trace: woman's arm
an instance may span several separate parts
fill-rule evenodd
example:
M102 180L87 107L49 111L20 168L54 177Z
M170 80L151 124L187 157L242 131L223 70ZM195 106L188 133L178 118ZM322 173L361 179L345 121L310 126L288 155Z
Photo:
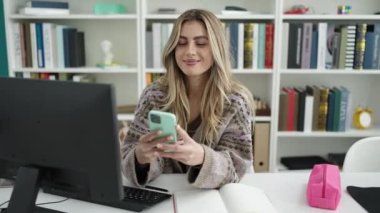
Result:
M227 183L235 182L239 182L242 177L246 172L247 166L251 164L253 160L252 137L252 124L253 116L244 98L239 95L234 95L233 100L230 105L229 109L225 110L223 121L226 121L219 128L220 139L213 148L203 145L204 151L204 160L202 165L190 168L188 179L190 183L196 187L203 188L218 188Z
M133 122L131 122L125 141L121 148L122 158L122 171L126 178L136 185L144 185L158 177L162 173L163 167L162 159L158 158L150 163L141 165L137 160L136 153L136 147L139 142L140 137L147 134L149 132L148 127L148 121L147 119L148 113L153 106L151 98L152 92L149 86L143 93L140 99L135 112L135 116Z

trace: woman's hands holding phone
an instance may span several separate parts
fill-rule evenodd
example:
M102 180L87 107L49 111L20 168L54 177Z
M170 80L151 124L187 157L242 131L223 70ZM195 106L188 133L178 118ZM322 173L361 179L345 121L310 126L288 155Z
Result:
M173 139L169 136L158 139L156 138L162 133L159 131L149 133L140 137L139 143L137 144L135 152L137 160L139 164L147 164L153 162L157 157L170 158L179 161L187 165L192 166L199 165L203 163L204 159L204 151L203 147L191 138L184 129L177 125L176 130L179 135L181 139L174 143L165 143Z
M190 166L194 166L202 164L204 160L204 150L202 146L191 138L184 129L177 125L176 130L179 135L180 140L175 143L170 144L164 143L157 143L157 151L153 154L158 157L170 158L181 162L185 164ZM166 151L170 149L170 152Z

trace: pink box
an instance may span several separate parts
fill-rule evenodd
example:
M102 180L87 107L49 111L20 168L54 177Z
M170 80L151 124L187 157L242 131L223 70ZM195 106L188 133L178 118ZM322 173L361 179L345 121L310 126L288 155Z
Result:
M307 187L307 199L310 206L319 208L335 210L339 203L341 196L341 187L340 174L338 166L334 165L326 164L318 164L314 165L313 169L310 175Z

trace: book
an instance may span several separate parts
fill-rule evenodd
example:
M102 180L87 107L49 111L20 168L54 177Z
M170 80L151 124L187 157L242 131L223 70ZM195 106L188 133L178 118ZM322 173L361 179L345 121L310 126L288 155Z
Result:
M290 23L289 25L288 46L288 58L287 67L291 69L296 68L301 68L302 54L302 43L303 37L302 39L303 33L303 24L301 23Z
M26 2L25 6L27 7L38 8L53 8L68 9L69 7L69 3L67 2L48 1L41 1L34 0Z
M327 31L328 27L327 23L318 23L318 46L317 55L318 53L317 68L320 69L325 69L326 63L327 44L327 40L326 42L327 36Z
M367 24L358 24L356 34L355 50L354 61L354 69L363 69L364 57L364 52L366 47L366 43L365 36L367 32Z
M49 8L36 8L26 7L24 8L20 8L19 10L19 14L26 15L66 15L70 14L69 9L65 9Z
M311 23L303 23L303 32L302 39L301 64L301 68L304 69L309 69L310 67L311 52L311 48L313 24Z
M329 88L325 87L324 87L320 90L320 101L318 119L318 130L321 131L326 131L327 118L328 110L328 100Z
M175 205L176 209L175 212L181 213L206 212L231 213L254 212L259 212L272 213L277 212L273 205L263 191L255 187L239 183L231 183L223 185L219 190L213 189L201 190L203 189L174 192ZM203 206L206 201L207 203L208 209L197 209L197 206Z

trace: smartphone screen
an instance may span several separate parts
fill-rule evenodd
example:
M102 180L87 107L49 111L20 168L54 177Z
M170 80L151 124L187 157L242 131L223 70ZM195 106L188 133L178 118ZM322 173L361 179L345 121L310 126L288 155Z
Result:
M177 124L175 115L171 113L154 110L151 110L148 115L149 119L149 125L150 131L156 131L160 130L161 132L160 136L158 137L165 137L171 135L173 139L173 140L168 141L168 143L174 143L177 141L176 124Z

